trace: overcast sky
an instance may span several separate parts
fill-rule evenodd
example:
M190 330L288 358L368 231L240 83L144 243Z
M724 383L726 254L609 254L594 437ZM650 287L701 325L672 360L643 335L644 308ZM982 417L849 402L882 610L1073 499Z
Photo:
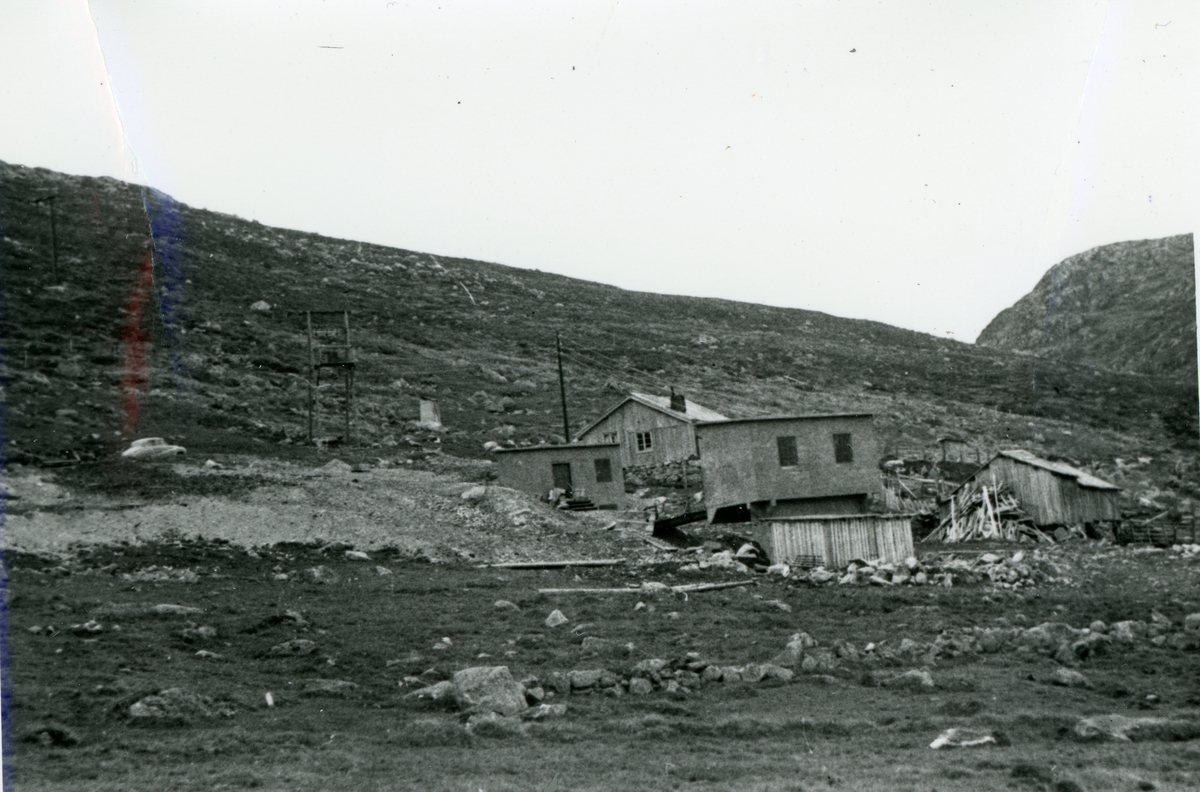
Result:
M1190 1L868 2L515 2L396 2L48 0L0 7L0 160L145 182L188 204L322 234L556 272L639 290L732 298L872 319L970 342L995 314L1025 294L1054 262L1098 244L1194 231L1200 173L1197 59L1199 4Z

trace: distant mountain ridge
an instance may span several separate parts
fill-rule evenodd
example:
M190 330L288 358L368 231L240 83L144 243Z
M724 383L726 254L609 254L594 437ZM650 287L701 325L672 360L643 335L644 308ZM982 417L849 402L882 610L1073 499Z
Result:
M997 315L976 340L980 346L1026 352L1109 370L1179 377L1195 382L1197 375L1194 248L1192 233L1159 239L1121 242L1098 247L1071 257L1050 268L1030 294Z

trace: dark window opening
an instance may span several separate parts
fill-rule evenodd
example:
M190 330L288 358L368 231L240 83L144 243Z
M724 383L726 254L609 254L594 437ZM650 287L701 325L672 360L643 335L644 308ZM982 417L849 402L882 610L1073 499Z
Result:
M636 443L637 451L641 452L650 450L652 447L652 438L650 432L636 432Z
M594 459L596 483L609 483L613 481L613 476L611 462L609 459Z
M833 435L835 458L835 463L850 463L854 461L851 437L850 433L838 433Z
M796 439L794 436L779 436L777 439L777 445L779 464L782 467L793 467L798 465L798 453Z

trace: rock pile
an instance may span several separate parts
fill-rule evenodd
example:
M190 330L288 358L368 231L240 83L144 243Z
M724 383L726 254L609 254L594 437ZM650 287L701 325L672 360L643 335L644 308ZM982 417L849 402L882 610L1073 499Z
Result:
M817 585L867 585L884 586L907 585L938 585L948 587L958 584L987 583L998 589L1016 590L1049 584L1066 584L1071 582L1062 566L1049 558L1049 554L1040 550L1018 551L1010 555L993 553L971 554L931 554L922 558L910 557L898 564L882 561L854 560L841 570L831 570L821 566L806 571L788 568L784 565L772 566L771 571L782 574L792 580Z
M546 700L574 695L597 694L617 698L628 695L643 696L659 691L677 697L699 692L704 684L737 683L790 682L795 672L775 663L723 665L706 661L697 652L689 652L686 656L673 660L654 658L640 661L626 674L603 668L579 669L528 676L516 682L507 667L475 667L458 671L452 679L426 685L420 677L408 677L401 684L421 685L406 697L444 707L450 704L471 718L486 718L490 725L497 717L529 721L565 715L566 704L551 704Z

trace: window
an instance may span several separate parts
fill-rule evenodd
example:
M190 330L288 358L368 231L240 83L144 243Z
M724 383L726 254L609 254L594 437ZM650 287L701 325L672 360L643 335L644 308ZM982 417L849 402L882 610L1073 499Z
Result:
M647 431L648 432L636 432L636 443L637 451L640 452L651 450L652 446L652 440L651 433Z
M798 465L798 454L796 440L795 436L779 436L777 439L777 446L779 463L780 467L793 467Z
M851 434L847 433L835 433L833 437L835 456L835 463L849 463L853 462L853 452L851 438Z
M607 432L602 434L602 442L607 443L614 443L618 442L618 432Z
M597 483L608 483L613 481L611 461L606 458L599 458L594 460L595 470L595 479Z

